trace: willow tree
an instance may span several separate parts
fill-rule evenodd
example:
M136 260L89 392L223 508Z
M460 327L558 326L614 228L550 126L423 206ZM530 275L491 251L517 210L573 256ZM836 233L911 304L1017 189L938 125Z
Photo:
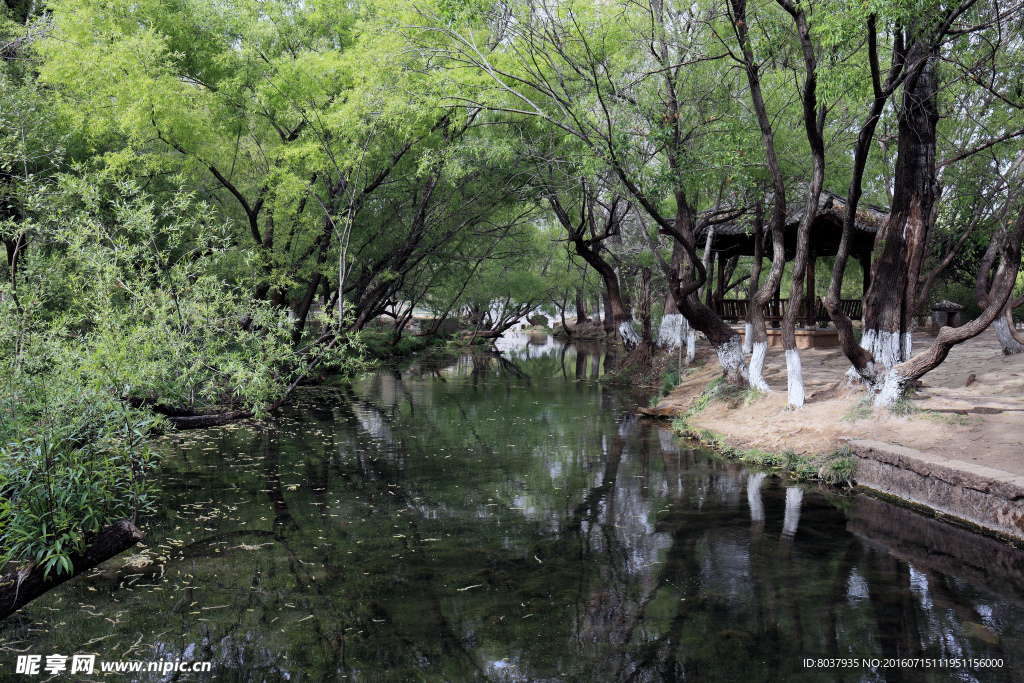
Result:
M542 121L556 135L578 141L589 169L609 172L640 211L682 247L687 263L682 275L666 263L664 269L676 304L694 328L704 333L716 348L726 377L736 385L747 386L747 375L738 335L695 295L708 277L699 255L696 235L702 227L734 217L739 211L714 207L713 199L729 172L725 164L740 158L738 135L732 116L722 116L736 106L722 82L732 83L710 34L703 30L706 8L695 6L679 7L660 2L621 5L571 2L521 4L507 12L498 8L483 17L468 11L461 14L449 7L421 7L419 22L424 36L443 35L448 45L438 49L435 38L425 36L423 49L471 74L454 99Z
M0 8L0 100L3 104L0 108L0 239L4 244L6 258L0 266L3 281L9 283L11 296L17 298L18 270L28 250L39 246L33 228L47 187L52 186L55 174L67 167L70 132L57 114L54 100L39 87L35 70L38 60L37 47L48 26L33 16L41 9L28 2L9 3L9 8Z
M892 39L891 65L888 77L883 83L877 48L877 25L881 18L870 9L863 20L867 28L870 79L874 93L854 149L854 165L846 207L843 238L825 303L839 330L844 352L881 407L890 406L901 398L909 385L942 362L952 346L983 332L1005 306L1019 262L1020 222L1006 233L1000 247L1002 256L992 298L978 319L956 330L943 329L929 349L911 358L911 338L916 296L940 193L936 155L940 114L940 85L944 70L950 80L962 80L964 64L973 65L966 70L969 77L974 67L1010 59L1020 42L1018 9L1000 10L966 0L953 3L938 2L910 8L895 7L883 17ZM874 132L885 103L897 90L901 92L896 116L898 148L890 213L876 236L871 285L865 299L864 337L855 343L849 319L838 309L838 294L863 181L863 175ZM962 158L1021 134L1011 129L968 140ZM976 72L971 80L1000 94L1006 100L1007 83L994 79L984 84Z
M355 331L388 308L410 280L429 272L429 263L472 237L483 242L498 240L520 220L507 209L518 198L507 190L517 165L481 126L480 109L440 103L438 92L447 77L405 50L401 38L373 10L335 1L301 6L288 2L182 3L119 2L53 2L56 31L48 49L44 77L64 91L84 127L123 138L123 150L102 160L104 164L158 179L164 172L185 173L237 220L239 245L260 255L257 271L248 275L254 296L293 311L295 344L299 344L309 315L318 306L333 312L335 330Z
M614 319L620 340L628 351L634 350L641 341L632 324L632 317L625 307L619 272L607 246L613 239L621 237L625 220L632 207L628 200L613 183L609 188L607 174L598 174L594 177L566 175L564 171L556 167L566 165L549 161L538 169L536 184L562 229L573 252L598 274L604 285L610 310L606 313ZM583 169L575 168L578 173Z
M765 283L752 282L747 327L751 356L749 370L751 385L762 391L771 391L762 375L767 349L767 335L763 309L780 284L785 264L784 232L787 220L787 185L778 157L775 140L776 134L762 88L763 63L755 57L746 0L732 0L729 6L729 21L739 48L734 59L741 65L749 86L749 94L763 142L766 168L771 181L773 210L770 222L773 255L771 268ZM789 311L794 309L794 302L791 296L785 322L788 333L783 332L791 390L795 372L799 374L799 357L795 351L794 319L790 319ZM813 69L809 69L804 95L811 104L813 131L820 136L814 109L814 93L815 81ZM754 225L756 242L763 248L763 219L762 200L757 200ZM808 192L808 207L813 202L815 210L820 192L822 178L816 163L814 181L815 190ZM798 253L806 249L806 234L805 221L801 221L800 235L804 239L798 239ZM794 295L797 273L794 269ZM802 388L798 406L802 403Z

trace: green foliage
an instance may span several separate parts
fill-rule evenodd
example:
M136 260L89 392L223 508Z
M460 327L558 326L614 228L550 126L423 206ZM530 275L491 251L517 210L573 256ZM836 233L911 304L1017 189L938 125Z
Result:
M751 112L749 82L730 57L739 54L728 16L711 4L561 2L543 9L517 0L501 7L471 0L389 1L373 4L263 0L212 3L195 0L51 0L33 30L42 3L12 2L0 21L0 235L8 251L0 280L0 353L8 438L24 463L72 448L38 424L43 408L78 392L102 406L125 402L193 413L225 406L260 412L302 377L312 353L324 367L352 374L363 351L355 334L338 334L331 345L314 345L334 332L362 329L373 317L414 306L442 317L468 317L479 331L501 331L526 315L601 289L549 227L552 196L569 197L564 219L586 227L590 247L613 260L627 295L639 266L656 267L655 253L672 258L656 223L706 224L707 211L762 200L767 178L762 134ZM824 1L802 6L818 53L817 99L826 116L826 188L845 191L850 175L850 147L872 92L865 33L869 18L878 27L879 66L885 79L895 34L925 30L920 19L940 16L938 2ZM950 159L996 135L1019 129L1019 26L984 18L991 6L964 8L967 31L942 42L943 94L937 159ZM971 279L980 253L1004 217L992 208L1009 183L995 172L1020 153L1019 136L1010 135L942 169L943 205L935 217L931 262L955 244L964 226L977 217L977 232L934 292L975 308ZM793 210L809 172L808 145L800 125L803 61L791 17L776 2L748 6L749 37ZM891 187L897 105L884 109L865 175L864 200L885 203ZM380 333L366 336L377 355L410 355L446 341ZM711 382L679 424L716 401L753 402L758 392L739 393L720 378ZM843 296L860 296L859 264L845 273ZM663 396L685 376L682 371L661 377ZM847 421L871 416L867 402L851 408ZM789 469L791 459L761 454L760 461ZM623 220L601 226L616 204ZM326 310L306 318L311 300Z
M853 422L873 417L875 413L871 397L865 396L854 403L843 416L842 421ZM887 411L891 414L902 417L909 417L919 412L919 408L912 404L910 397L914 392L910 390L900 397Z
M21 406L21 425L7 423L4 436L12 439L0 448L0 573L12 562L30 561L43 568L46 574L72 572L71 556L85 551L89 537L120 518L135 519L137 514L151 511L153 503L152 485L145 478L158 461L146 443L150 431L159 424L155 418L97 394L64 395L57 404ZM26 417L37 418L29 425Z
M280 396L305 365L292 347L292 328L285 312L252 298L248 291L251 256L233 249L229 226L208 218L208 210L183 191L161 206L128 181L105 182L101 176L61 179L63 194L51 222L37 226L57 247L49 254L37 254L26 264L19 292L23 307L9 306L3 310L9 328L29 337L11 352L19 372L46 361L91 388L130 399L192 412L214 406L243 406L257 413ZM333 346L322 362L344 373L356 370L359 347L354 339ZM26 353L26 343L39 346L32 354Z
M740 461L757 468L771 470L788 469L787 465L790 460L786 452L780 455L757 449L749 449L739 453L737 457Z
M823 456L818 472L818 478L825 483L832 485L842 484L848 486L853 486L856 467L848 447L844 447Z
M427 348L428 343L426 338L409 335L404 335L398 343L394 345L391 354L397 356L407 356Z
M150 432L161 425L157 418L133 406L153 405L167 411L194 411L217 405L244 406L259 413L304 372L305 359L293 348L288 314L248 295L250 259L233 247L227 224L211 219L209 210L183 191L161 205L131 182L86 174L58 178L60 193L48 199L49 210L18 224L36 238L38 246L20 258L17 275L0 284L0 409L0 563L31 561L49 571L71 572L71 556L84 550L91 535L117 519L150 511L152 498L146 476L156 462L146 443ZM321 354L323 363L343 373L360 367L358 340L346 339Z
M680 380L679 372L667 371L663 374L660 389L660 396L666 396L679 384Z
M915 392L911 389L901 395L897 401L888 408L888 413L901 417L911 417L919 412L919 408L912 404L911 395Z
M719 376L710 381L689 411L693 414L704 410L715 402L724 401L735 400L740 397L742 392L728 382L724 376Z

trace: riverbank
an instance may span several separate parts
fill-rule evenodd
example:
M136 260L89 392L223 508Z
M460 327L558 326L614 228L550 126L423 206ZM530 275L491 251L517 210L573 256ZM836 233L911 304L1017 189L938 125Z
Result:
M944 467L963 472L982 466L990 480L1017 484L1024 475L1024 356L1002 356L992 330L953 349L945 363L925 377L906 405L905 414L875 414L866 406L864 389L847 387L840 381L849 364L839 349L809 349L801 352L808 401L800 411L786 410L786 371L782 349L768 349L766 380L774 392L752 401L713 402L701 411L692 411L686 420L693 431L707 431L720 435L722 443L735 448L754 448L776 453L789 449L798 454L828 453L864 440L909 449L942 462ZM689 412L709 382L721 373L713 351L703 347L698 357L704 359L704 368L688 376L648 414L669 417ZM858 482L1008 534L1006 526L995 527L923 499L909 490L858 479ZM914 342L915 353L931 342L931 337L919 335ZM881 453L876 449L854 449L867 453ZM1015 535L1024 539L1024 527Z

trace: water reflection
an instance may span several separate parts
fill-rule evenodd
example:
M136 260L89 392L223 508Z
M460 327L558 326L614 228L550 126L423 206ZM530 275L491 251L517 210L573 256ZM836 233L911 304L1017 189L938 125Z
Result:
M234 426L169 439L161 514L148 522L147 548L61 587L2 626L4 672L14 664L13 650L40 653L96 652L103 659L208 658L219 681L478 680L668 681L675 680L1013 680L1020 663L1024 586L1024 555L1013 547L866 497L805 490L680 444L660 427L636 419L634 405L591 379L609 363L601 347L563 346L546 339L514 353L474 355L370 376L351 385L312 390L271 424ZM998 657L1004 667L953 671L906 669L807 669L804 657Z
M803 497L803 490L798 486L791 486L786 489L786 497L785 514L782 532L783 537L792 539L796 534L799 523L800 512L800 508Z

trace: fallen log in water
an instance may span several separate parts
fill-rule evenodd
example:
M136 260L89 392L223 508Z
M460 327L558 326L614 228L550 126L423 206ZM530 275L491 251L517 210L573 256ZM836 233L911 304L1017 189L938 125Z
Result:
M127 519L122 519L95 534L84 553L71 556L73 572L57 574L55 567L45 579L42 567L31 563L4 576L0 581L0 619L5 618L31 601L57 586L130 548L145 538L145 534Z
M252 417L253 413L250 411L228 411L220 413L201 415L177 416L170 416L168 419L174 427L180 430L202 428L224 425L236 420Z

